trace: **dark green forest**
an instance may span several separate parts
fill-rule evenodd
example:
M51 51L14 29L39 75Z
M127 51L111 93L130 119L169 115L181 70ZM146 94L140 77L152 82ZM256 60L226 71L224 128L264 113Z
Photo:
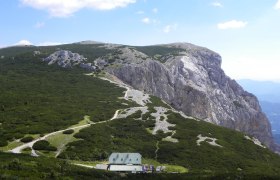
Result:
M86 72L79 69L65 69L55 66L49 66L38 57L34 57L32 53L26 53L13 58L9 57L0 60L0 116L0 146L5 146L10 141L21 138L26 134L42 134L62 129L74 124L82 120L84 115L89 115L92 121L103 121L111 118L116 110L123 107L122 100L117 98L122 96L125 89L117 87L109 82L92 77L84 76Z

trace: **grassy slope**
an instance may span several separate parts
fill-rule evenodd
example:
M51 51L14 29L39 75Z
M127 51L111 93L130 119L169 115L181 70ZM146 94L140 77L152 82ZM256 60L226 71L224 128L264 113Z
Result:
M41 54L47 55L52 53L58 50L68 50L73 52L82 54L83 55L90 60L93 59L103 56L109 53L113 53L115 51L99 47L103 45L101 44L83 45L71 44L68 44L64 45L55 46L37 47L33 46L29 47L15 47L0 49L0 55L3 56L7 57L11 57L24 54L25 53L29 53L33 54L34 51L40 51Z
M80 132L74 136L85 140L82 140L73 142L67 145L68 147L66 151L62 153L60 157L88 161L104 160L108 158L108 155L113 152L140 152L144 157L151 158L155 158L155 148L156 138L145 130L144 122L138 121L128 118L126 119L120 119L104 124L98 124L86 129L81 130Z
M182 52L186 51L184 49L176 48L167 47L161 46L155 45L157 46L136 46L132 48L134 48L138 51L142 52L156 60L161 62L164 63L167 61L168 57L175 55L177 55L181 52Z
M85 72L78 69L64 69L54 66L48 66L37 57L33 57L32 53L27 53L13 59L8 57L4 59L0 59L0 125L0 146L6 145L7 140L11 141L22 137L26 134L42 134L65 128L77 123L85 115L89 115L92 121L106 120L112 117L116 110L125 106L121 104L123 100L119 100L118 97L123 96L124 89L117 87L106 81L84 75Z
M238 173L239 171L250 174L267 174L280 176L280 157L269 150L258 146L245 138L243 133L238 132L225 128L213 125L202 121L186 120L179 115L173 113L168 116L170 123L176 124L175 129L176 133L173 137L178 139L180 143L162 142L160 144L159 157L159 161L163 161L169 163L176 163L179 165L185 166L194 172L200 171L213 172ZM196 141L199 134L210 137L217 138L217 143L223 147L212 146L205 142L203 142L201 146L197 146Z
M225 173L215 174L217 175L206 173L202 174L202 173L173 174L130 174L122 175L115 173L90 169L72 165L64 161L52 158L36 158L25 155L18 155L3 153L0 152L0 179L30 179L34 180L38 179L76 179L74 180L83 179L98 179L102 180L109 179L127 179L131 180L134 179L149 179L153 180L158 179L160 180L165 179L225 179L277 179L277 176L254 175L250 175L242 173L236 174Z
M51 158L46 158L42 157L40 158L36 158L25 155L16 155L12 154L0 153L0 179L19 179L17 178L24 179L110 179L113 177L117 178L120 176L113 173L107 172L103 172L79 167L68 164L67 162Z
M179 115L173 113L169 115L170 122L177 124L175 128L176 130L175 138L179 139L179 144L160 140L165 137L165 134L154 136L146 131L147 123L130 118L113 121L107 124L102 124L85 129L76 135L84 140L78 141L68 144L68 149L59 157L89 161L103 160L107 159L109 154L113 152L139 152L146 158L155 159L156 142L160 141L157 162L183 166L190 170L190 173L200 173L217 174L221 173L230 174L248 174L252 175L257 174L280 176L280 157L273 153L256 145L244 138L244 134L210 124L205 122L192 120L190 119L186 120ZM200 147L196 143L197 137L200 133L204 136L213 137L218 139L217 143L223 146L223 148L212 146L204 141Z

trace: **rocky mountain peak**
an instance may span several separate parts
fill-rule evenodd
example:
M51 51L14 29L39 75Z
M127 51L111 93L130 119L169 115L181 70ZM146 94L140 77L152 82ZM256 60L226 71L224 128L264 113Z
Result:
M208 64L210 63L214 65L214 66L218 66L221 67L222 60L221 56L217 53L204 47L197 46L189 43L172 43L170 44L166 44L162 46L173 48L183 49L185 51L186 55L190 55L193 56L198 63ZM198 62L199 61L201 62Z

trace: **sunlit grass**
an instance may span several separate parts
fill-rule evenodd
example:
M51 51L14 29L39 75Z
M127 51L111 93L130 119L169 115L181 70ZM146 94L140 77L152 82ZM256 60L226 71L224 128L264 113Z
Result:
M90 116L85 115L83 121L82 119L79 123L68 128L66 129L77 128L72 130L74 130L74 133L70 134L63 134L63 132L60 132L46 138L47 141L53 146L57 147L58 151L60 151L69 143L78 140L78 139L73 136L81 130L82 129L86 127L82 127L78 128L77 127L90 124L91 123L93 123L90 120Z
M85 115L83 120L82 120L79 122L77 122L79 123L69 127L70 128L74 128L79 126L86 125L92 123L91 119L90 121L90 116L86 115Z
M91 166L96 166L98 164L107 164L110 162L106 161L82 161L74 160L70 160L68 161L72 164L79 164Z
M13 149L23 144L25 143L23 143L18 140L14 140L16 141L9 142L7 146L1 147L0 146L0 151L1 151L5 152Z

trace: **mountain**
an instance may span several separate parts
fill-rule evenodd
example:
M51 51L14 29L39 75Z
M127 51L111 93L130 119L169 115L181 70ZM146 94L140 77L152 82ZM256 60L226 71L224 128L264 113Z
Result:
M75 179L90 178L120 178L119 174L88 170L77 166L94 166L98 163L104 163L112 152L140 152L143 157L143 163L166 166L168 172L180 172L185 174L172 175L174 174L143 175L149 178L189 178L206 177L210 178L265 177L280 177L280 157L266 147L273 149L273 141L271 137L270 125L261 111L256 97L245 91L234 81L229 79L220 68L221 60L219 55L205 48L185 43L139 47L122 45L90 43L43 47L13 47L0 50L0 147L0 178L39 178L48 179L61 176ZM126 175L127 179L135 178L144 179L142 175ZM20 153L39 157L18 155Z
M221 57L216 53L205 48L183 43L172 44L160 46L152 46L153 52L147 51L143 48L125 49L122 55L124 59L130 59L129 63L117 62L114 64L122 64L115 67L107 67L107 71L113 74L128 84L137 89L144 91L161 98L170 104L176 109L184 112L185 114L196 117L205 121L247 133L257 138L268 146L273 146L270 124L265 116L261 111L257 98L253 95L245 91L233 80L226 76L221 68ZM169 53L161 52L169 48L174 51ZM149 55L148 56L142 53L143 52Z
M70 67L79 64L79 66L91 66L86 68L103 70L114 75L124 82L139 90L143 91L161 98L177 110L182 111L186 114L218 125L230 128L247 133L257 138L268 146L273 148L271 129L270 125L266 117L261 111L257 98L253 95L245 91L233 80L226 76L221 68L221 57L213 51L187 43L177 43L171 44L146 47L132 47L108 44L98 47L115 51L114 53L110 53L96 59L91 62L87 60L87 64L78 61L75 58L72 63L68 61L66 66ZM51 64L56 63L64 68L65 65L64 56L57 54L53 54L44 60ZM64 53L72 55L71 52L63 51L58 53Z

